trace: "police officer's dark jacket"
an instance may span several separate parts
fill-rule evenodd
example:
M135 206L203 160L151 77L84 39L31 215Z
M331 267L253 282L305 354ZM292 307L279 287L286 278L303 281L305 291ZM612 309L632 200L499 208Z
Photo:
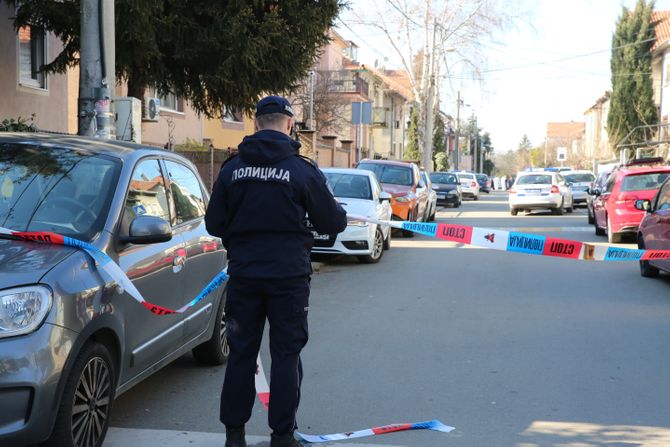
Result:
M262 130L245 138L239 146L239 155L224 163L214 186L205 219L208 232L221 238L228 252L229 263L228 272L231 276L251 278L288 278L311 274L310 254L313 243L312 233L305 225L305 214L320 234L336 234L346 229L346 212L335 200L327 186L325 177L314 163L297 155L300 144L283 133L272 130Z

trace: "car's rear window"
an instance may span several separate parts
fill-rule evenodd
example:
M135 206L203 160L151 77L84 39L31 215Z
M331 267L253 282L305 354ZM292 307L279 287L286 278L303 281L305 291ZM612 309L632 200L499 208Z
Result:
M89 240L103 228L113 195L117 185L120 162L113 158L72 150L28 145L0 144L0 180L1 184L0 209L0 226L21 231L49 231L84 240Z
M518 185L539 184L552 184L552 175L525 175L527 176L522 176L518 178L517 183Z
M574 174L569 174L565 175L565 176L566 181L573 183L582 183L589 182L589 183L595 180L595 176L593 174L589 173L576 173Z
M632 191L651 190L658 189L663 182L670 176L670 173L666 172L661 172L659 173L649 173L633 174L625 176L622 182L621 191Z
M413 185L412 170L410 167L383 164L379 163L360 163L358 166L359 169L363 169L374 172L381 183L393 184L409 186Z

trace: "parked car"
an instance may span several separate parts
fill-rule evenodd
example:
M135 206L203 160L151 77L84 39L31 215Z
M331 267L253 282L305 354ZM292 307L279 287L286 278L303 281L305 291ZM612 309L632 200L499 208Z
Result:
M644 212L635 208L635 203L639 200L650 200L654 197L660 186L670 175L670 166L648 166L640 165L635 162L614 170L608 178L603 191L593 191L596 196L593 202L595 235L607 235L609 243L617 243L626 235L636 235L641 221L644 216Z
M463 197L469 197L475 200L479 200L480 188L476 178L475 174L471 173L463 172L456 172L457 176L461 185Z
M636 202L636 209L645 212L644 216L639 227L637 237L637 241L639 249L664 250L670 250L670 179L666 179L656 195L652 200L641 199ZM670 259L660 259L658 260L648 260L640 261L640 265L641 275L645 277L654 277L658 276L660 270L670 273Z
M570 186L565 180L559 172L547 171L545 172L518 172L515 182L509 192L509 207L511 215L516 216L519 211L526 210L546 209L550 210L555 214L561 215L566 211L570 213L573 211L573 205L572 192Z
M456 174L445 172L434 172L429 175L432 182L433 188L437 194L437 203L439 204L450 205L454 207L460 207L462 200L462 194L461 187Z
M223 286L183 313L155 316L93 264L92 257L82 250L66 246L0 239L0 374L0 445L21 447L45 442L49 445L84 447L101 445L107 431L114 398L191 349L197 361L211 365L223 364L227 355L224 314L225 294ZM133 144L68 136L4 133L0 135L0 171L3 175L0 205L0 226L17 231L53 232L90 243L108 255L118 265L148 302L176 310L195 298L226 265L226 254L219 239L207 234L203 218L209 197L195 167L188 160L174 153Z
M478 173L479 174L475 174L475 176L479 185L480 189L481 192L490 193L490 187L489 178L486 174Z
M359 162L356 168L370 171L374 173L381 184L383 190L391 195L392 220L404 221L421 221L425 215L425 210L428 203L428 191L423 187L419 169L415 163L398 161L364 159ZM413 232L404 230L402 234L406 237L413 237Z
M435 220L436 211L437 205L437 194L433 187L432 182L430 178L424 170L420 170L423 183L423 187L427 190L428 194L428 203L425 214L424 221L431 222Z
M597 177L592 183L588 191L587 200L587 208L588 224L594 224L595 219L593 209L593 203L596 196L596 191L599 195L602 190L604 190L607 179L611 173L611 171L605 171L600 173Z
M561 172L566 181L571 184L574 206L581 205L587 205L587 200L589 196L589 189L596 178L592 172L587 170L577 170L571 171Z
M350 214L384 220L391 220L392 213L390 203L391 195L383 191L374 173L370 171L359 169L335 168L323 168L322 170L336 198ZM320 235L314 231L314 245L312 249L313 253L352 255L357 257L360 262L367 263L377 263L382 257L384 250L390 248L391 228L362 221L349 220L345 231L337 235Z

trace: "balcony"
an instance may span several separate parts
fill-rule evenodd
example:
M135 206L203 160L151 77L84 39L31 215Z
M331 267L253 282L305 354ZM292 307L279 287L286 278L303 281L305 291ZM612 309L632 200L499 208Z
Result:
M358 75L358 73L346 70L341 70L339 71L322 71L318 73L319 79L320 77L319 83L323 83L327 92L332 93L348 93L361 95L367 98L369 91L368 83Z

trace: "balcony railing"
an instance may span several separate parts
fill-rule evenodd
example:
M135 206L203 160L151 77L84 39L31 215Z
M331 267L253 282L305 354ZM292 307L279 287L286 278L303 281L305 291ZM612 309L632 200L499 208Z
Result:
M320 72L319 74L322 78L328 92L337 93L353 93L362 95L367 97L369 92L369 86L367 82L358 76L356 72L343 70L341 71L328 71Z

